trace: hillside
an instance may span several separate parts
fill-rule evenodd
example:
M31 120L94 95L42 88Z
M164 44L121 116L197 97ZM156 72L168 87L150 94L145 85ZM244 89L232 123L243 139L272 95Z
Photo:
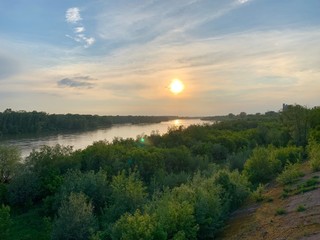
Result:
M243 207L232 214L231 218L219 239L226 239L230 240L243 239L253 239L276 240L292 239L315 240L320 239L320 191L319 184L320 172L312 172L307 163L304 163L301 170L306 174L298 180L295 184L284 186L277 183L271 183L266 189L264 196L264 200L260 203L256 203L252 200Z

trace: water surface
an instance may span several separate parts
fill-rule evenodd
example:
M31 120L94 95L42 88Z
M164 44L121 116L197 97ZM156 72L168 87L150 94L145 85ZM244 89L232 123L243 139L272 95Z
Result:
M0 141L0 144L4 144L11 145L15 146L19 148L23 157L28 156L32 149L38 149L44 145L53 146L57 144L73 146L73 149L83 149L90 145L95 141L106 140L111 142L115 137L124 138L135 138L139 135L150 135L153 131L157 132L162 135L167 132L170 127L178 126L182 126L187 127L194 124L208 124L212 122L207 121L203 121L199 119L177 119L175 120L152 124L143 124L131 125L127 124L121 125L113 125L112 127L90 131L71 133L65 133L50 135L40 136L18 137L14 137L4 140Z

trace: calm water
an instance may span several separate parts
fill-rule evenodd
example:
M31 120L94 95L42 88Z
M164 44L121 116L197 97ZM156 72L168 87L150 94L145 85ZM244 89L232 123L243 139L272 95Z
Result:
M24 157L28 156L32 149L38 149L44 145L53 146L57 144L73 146L74 149L83 149L89 145L96 141L104 140L111 141L116 137L125 138L135 138L139 135L150 135L152 131L156 131L160 134L166 133L170 127L184 125L182 126L187 127L193 124L210 124L211 122L207 121L203 121L199 119L178 119L175 120L153 124L125 125L116 125L109 128L101 129L90 131L74 133L58 134L54 135L42 136L27 137L21 138L14 138L0 141L0 144L5 144L17 146L20 150L23 158Z

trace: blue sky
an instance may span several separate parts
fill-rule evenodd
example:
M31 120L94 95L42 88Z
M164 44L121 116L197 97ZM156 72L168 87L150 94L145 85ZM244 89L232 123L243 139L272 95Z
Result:
M319 104L318 92L320 88L320 1L316 0L144 0L81 0L56 1L46 0L18 0L10 1L0 0L0 111L10 108L17 110L35 110L53 113L75 113L108 114L181 115L201 116L245 112L252 113L279 110L283 103L297 103L311 107ZM168 90L171 80L178 78L185 84L185 91L175 96Z

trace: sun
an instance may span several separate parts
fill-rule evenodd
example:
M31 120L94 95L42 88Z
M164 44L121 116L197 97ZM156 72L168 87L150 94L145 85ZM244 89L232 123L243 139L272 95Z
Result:
M174 79L169 86L170 91L174 94L178 94L181 93L184 89L184 84L178 79Z

